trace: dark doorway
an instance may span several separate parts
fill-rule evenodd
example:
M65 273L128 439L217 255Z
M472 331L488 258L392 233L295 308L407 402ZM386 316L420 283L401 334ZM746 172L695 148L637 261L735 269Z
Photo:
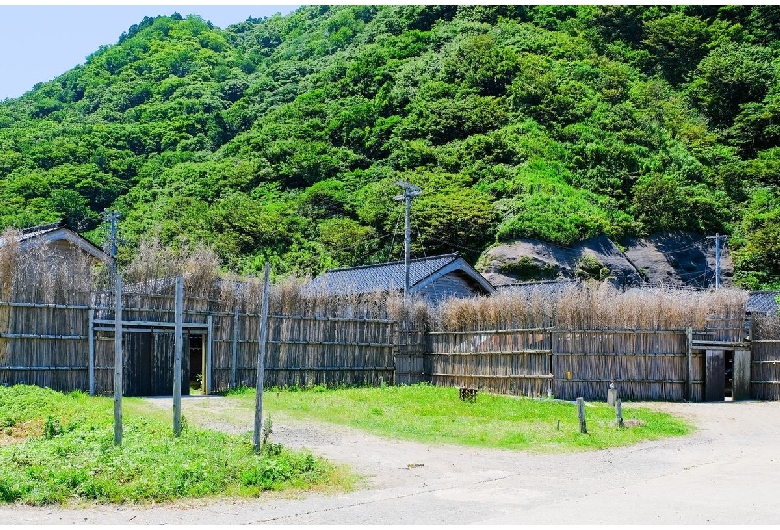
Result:
M175 340L174 333L166 331L126 332L123 337L124 362L123 371L123 395L128 396L169 396L173 394L173 380L175 348ZM182 364L182 395L189 395L189 383L190 364L189 347L190 338L186 333L184 336Z
M203 388L203 368L204 364L203 349L203 335L189 335L189 386L191 390L202 392Z
M724 361L725 359L725 379L724 383L725 385L724 391L725 397L729 398L733 398L733 388L734 366L734 351L726 351Z
M709 402L720 401L724 401L725 397L725 383L726 379L725 370L725 358L724 351L720 350L705 350L705 397L704 401Z
M124 357L123 370L123 395L128 396L147 396L152 395L152 346L153 342L151 333L125 332L123 336L123 353Z

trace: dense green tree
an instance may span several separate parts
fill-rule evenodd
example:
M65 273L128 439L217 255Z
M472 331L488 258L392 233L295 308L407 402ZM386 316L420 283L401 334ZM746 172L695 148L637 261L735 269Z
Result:
M316 274L324 268L401 258L404 205L395 199L398 179L413 182L424 190L413 206L414 254L460 251L473 260L495 241L528 236L566 245L603 233L615 237L675 229L728 233L736 259L736 278L753 287L778 282L776 234L780 135L780 9L773 6L317 6L302 7L290 15L248 20L223 30L196 16L147 17L77 67L15 99L0 102L0 223L20 227L63 220L100 243L99 216L105 207L123 211L122 231L129 246L154 236L166 246L213 245L227 267L240 272L258 272L269 261L279 273Z

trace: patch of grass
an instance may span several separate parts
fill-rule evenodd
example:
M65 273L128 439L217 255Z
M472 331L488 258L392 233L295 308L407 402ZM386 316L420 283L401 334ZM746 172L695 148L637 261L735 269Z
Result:
M294 452L275 444L268 444L273 450L254 455L250 434L239 436L198 429L186 424L180 438L173 437L170 416L162 412L150 413L138 399L124 398L124 443L118 447L113 444L113 401L109 398L91 397L81 393L64 394L41 388L17 385L13 387L0 387L0 429L16 435L14 442L0 446L0 502L20 502L37 505L74 501L123 502L166 501L179 498L217 496L255 496L266 490L305 489L329 487L349 487L349 476L322 459L307 453ZM34 429L23 430L26 425L37 425Z
M314 392L271 389L264 392L264 409L273 415L284 414L299 419L320 420L361 429L382 436L431 443L440 443L541 452L555 452L615 447L671 436L679 436L691 432L692 426L666 413L640 408L624 408L623 413L627 428L616 427L614 409L604 403L588 403L586 410L588 434L580 434L576 404L548 399L530 399L479 393L475 403L460 401L457 388L445 388L422 384L409 386L388 386L384 388L347 388ZM247 395L234 395L233 399L248 401L251 397Z

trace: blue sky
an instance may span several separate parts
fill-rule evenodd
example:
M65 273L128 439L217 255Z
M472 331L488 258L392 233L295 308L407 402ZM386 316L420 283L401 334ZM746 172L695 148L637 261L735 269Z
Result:
M296 9L297 5L44 5L0 5L0 100L18 97L32 88L36 83L48 81L76 66L85 62L86 57L103 45L115 44L122 33L147 16L168 15L177 12L184 16L196 14L222 28L250 17L260 18L278 13L287 14Z

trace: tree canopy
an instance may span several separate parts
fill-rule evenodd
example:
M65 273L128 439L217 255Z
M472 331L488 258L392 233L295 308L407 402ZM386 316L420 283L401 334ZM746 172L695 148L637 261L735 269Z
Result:
M204 243L214 247L227 267L241 273L257 272L270 260L277 271L313 275L324 269L401 258L403 204L393 200L403 179L424 189L413 205L414 252L418 255L458 251L473 260L493 243L528 236L565 246L602 233L617 238L675 229L729 233L738 281L752 288L780 283L778 185L780 181L780 8L773 6L305 6L290 15L248 20L222 30L196 16L148 17L73 69L17 98L0 102L0 225L22 227L63 220L99 244L101 212L108 207L123 212L122 234L128 248L153 236L172 248Z

